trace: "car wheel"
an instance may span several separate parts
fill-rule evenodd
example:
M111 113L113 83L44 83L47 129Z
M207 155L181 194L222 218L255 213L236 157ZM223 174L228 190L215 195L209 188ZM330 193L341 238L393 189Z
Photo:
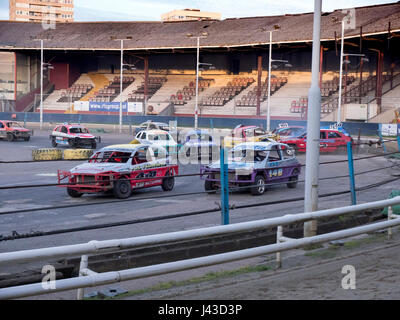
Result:
M26 137L25 136L24 141L29 141L30 140L30 136Z
M69 138L68 143L71 148L75 148L76 146L75 140L74 139L70 139Z
M337 149L338 154L343 154L341 155L347 154L347 146L339 146Z
M57 147L57 144L55 139L53 137L51 142L52 146L53 147Z
M130 181L125 179L118 179L114 184L113 193L116 198L120 199L124 199L129 198L132 192L132 189Z
M74 198L78 198L82 196L84 194L82 193L77 191L71 188L67 188L67 191L68 195Z
M93 141L91 145L92 150L93 149L96 149L97 148L97 144L96 141Z
M8 133L7 136L7 140L10 142L14 141L15 139L14 135L12 133Z
M289 178L289 181L291 182L287 183L287 187L290 188L296 188L297 186L298 180L298 176L293 176Z
M163 191L169 191L173 190L174 186L174 177L167 177L169 178L164 178L162 182L162 184L161 186Z
M251 187L251 191L252 195L261 195L265 192L266 188L265 183L265 179L263 176L259 175L258 174L255 178L254 185L255 186Z
M205 191L206 191L210 194L212 194L216 193L215 185L213 181L206 180L204 185Z

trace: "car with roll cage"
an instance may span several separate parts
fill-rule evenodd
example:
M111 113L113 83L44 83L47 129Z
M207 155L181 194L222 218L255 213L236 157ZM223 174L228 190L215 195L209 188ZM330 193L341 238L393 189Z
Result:
M253 195L262 195L267 189L267 184L286 183L288 188L296 188L301 171L301 165L294 155L288 155L285 151L288 146L284 144L273 141L267 142L248 142L240 144L231 149L229 155L227 163L228 167L228 183L230 187L248 187ZM205 181L204 188L210 193L214 192L220 188L220 162L217 161L209 165L202 166L200 169L200 178Z
M169 191L173 189L174 185L174 178L178 173L178 165L171 165L166 151L163 147L153 144L124 144L120 145L113 145L105 147L99 150L86 162L75 167L68 171L58 170L58 182L60 187L66 187L69 195L75 198L80 197L86 193L105 193L112 192L116 198L123 199L130 197L133 191L137 189L147 188L157 186L161 186L164 191Z
M231 148L240 143L248 142L267 141L273 141L278 137L274 134L266 131L259 126L251 125L247 126L243 125L238 125L232 130L231 135L224 138L224 146L230 148Z
M7 139L7 141L11 142L18 139L22 139L25 141L29 141L31 136L33 133L32 131L26 128L18 122L17 121L7 120L0 120L0 138L3 139Z
M58 124L53 130L50 136L51 143L53 147L57 147L59 145L68 146L72 148L79 148L81 147L95 149L97 148L97 141L101 143L101 138L93 135L90 132L85 126L78 124L63 123L65 124Z
M347 143L349 142L353 143L353 137L349 136L338 130L330 129L320 129L320 152L334 152L345 153L347 149ZM307 132L304 133L296 137L281 138L277 141L288 144L291 148L287 150L293 150L296 152L306 152L306 148Z
M218 153L219 149L219 145L210 131L205 129L191 129L186 131L181 131L181 135L183 136L182 144L179 151L180 153L184 153L188 158L192 156L197 156L197 158L206 158L210 160L212 159L213 155Z
M149 130L147 131L140 131L130 143L133 144L141 143L150 144L155 144L162 147L166 149L168 153L178 153L178 145L171 134L164 130Z

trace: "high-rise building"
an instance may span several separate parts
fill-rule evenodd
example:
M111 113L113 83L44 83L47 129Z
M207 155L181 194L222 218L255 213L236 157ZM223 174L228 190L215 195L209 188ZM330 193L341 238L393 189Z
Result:
M72 22L74 18L74 9L73 0L9 0L9 19L15 21L22 21L41 22L45 21L56 22Z
M165 22L170 21L176 21L199 20L221 20L221 13L211 12L200 11L199 9L184 9L180 10L174 10L170 12L161 15L161 20Z

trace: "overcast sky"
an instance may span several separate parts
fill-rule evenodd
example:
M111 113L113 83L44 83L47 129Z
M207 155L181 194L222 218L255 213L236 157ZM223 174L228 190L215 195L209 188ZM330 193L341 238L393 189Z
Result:
M228 18L241 17L264 16L292 13L312 12L314 1L310 0L221 0L74 0L75 8L75 21L140 21L144 20L151 21L159 21L161 14L175 9L196 8L205 11L221 12L223 19ZM323 11L332 11L337 9L397 2L394 0L388 1L382 0L323 0ZM4 20L8 20L8 0L0 0L0 19Z

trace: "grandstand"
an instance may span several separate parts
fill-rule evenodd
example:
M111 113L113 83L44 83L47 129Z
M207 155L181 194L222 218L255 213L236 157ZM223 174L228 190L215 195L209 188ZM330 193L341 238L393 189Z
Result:
M40 89L40 53L39 42L31 39L44 39L44 61L52 64L54 69L45 71L44 86L44 112L80 112L76 105L82 104L99 106L122 102L134 103L143 106L144 113L192 116L196 106L196 47L193 37L206 34L201 40L200 51L200 62L213 65L213 70L203 70L199 76L198 104L200 115L264 117L267 111L268 85L268 53L267 30L274 30L272 52L273 59L290 61L290 68L277 65L271 72L271 117L286 119L300 119L306 115L307 97L311 79L311 52L313 13L217 20L176 22L90 22L58 23L56 29L43 29L40 23L0 21L0 96L16 111L37 111ZM400 66L400 3L395 3L355 8L356 18L356 28L345 31L345 53L363 54L365 58L362 63L360 57L350 56L345 64L341 99L343 105L378 104L377 114L371 114L371 118L377 118L380 114L400 107L394 98L398 93ZM335 113L339 98L339 60L342 10L322 13L321 30L321 72L322 118L327 119ZM112 39L123 36L132 38L124 42L124 63L135 64L135 70L123 71L122 93L120 87L120 44Z

